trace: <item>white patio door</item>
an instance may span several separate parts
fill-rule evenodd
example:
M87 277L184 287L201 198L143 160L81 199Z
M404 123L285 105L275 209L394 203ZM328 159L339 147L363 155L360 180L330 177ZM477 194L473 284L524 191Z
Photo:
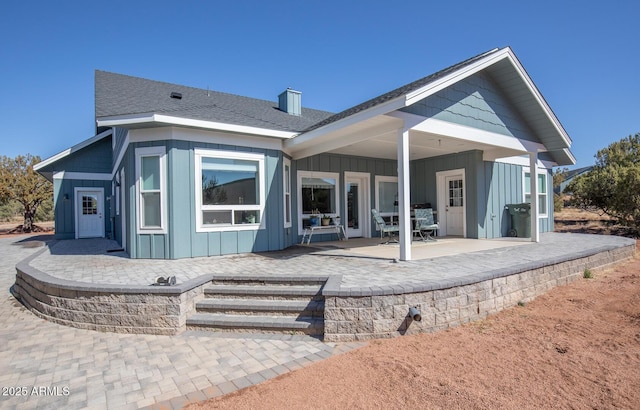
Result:
M76 188L75 196L76 210L76 238L81 238L104 237L104 196L103 189L94 188L90 189L80 189Z
M465 175L463 168L462 170L445 171L437 173L438 211L438 223L440 228L438 234L444 236L466 236L466 226L465 218L466 210Z
M447 203L445 207L447 232L447 235L460 236L464 235L463 223L464 197L464 180L461 175L444 178L447 191Z
M369 235L368 223L369 219L366 214L370 212L368 208L369 188L369 175L364 173L345 172L345 185L346 211L341 221L345 226L348 237L365 237Z

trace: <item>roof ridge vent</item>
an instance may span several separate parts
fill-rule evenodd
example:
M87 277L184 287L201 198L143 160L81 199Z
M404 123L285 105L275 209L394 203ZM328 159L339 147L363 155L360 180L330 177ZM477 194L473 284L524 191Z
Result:
M176 92L171 92L170 97L170 98L177 99L181 100L182 98L182 93Z
M278 96L278 100L279 104L278 106L280 110L286 112L291 115L301 116L301 92L288 88Z

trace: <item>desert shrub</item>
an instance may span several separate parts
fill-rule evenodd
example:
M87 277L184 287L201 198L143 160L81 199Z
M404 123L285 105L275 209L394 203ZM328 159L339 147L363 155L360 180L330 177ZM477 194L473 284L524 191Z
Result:
M591 171L573 180L567 188L573 195L572 204L583 209L596 209L609 216L618 224L630 228L637 234L640 230L640 132L610 145L596 154L596 164Z

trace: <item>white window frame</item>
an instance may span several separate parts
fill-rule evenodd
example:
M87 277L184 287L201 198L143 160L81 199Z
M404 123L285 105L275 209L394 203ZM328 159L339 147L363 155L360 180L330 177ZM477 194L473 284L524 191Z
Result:
M549 202L549 195L548 178L548 174L547 169L541 168L537 168L538 172L538 175L544 175L544 184L537 184L538 188L538 197L545 197L545 213L541 213L539 208L538 211L539 213L538 218L548 218ZM523 203L531 203L526 201L526 197L528 194L531 198L531 192L526 192L526 174L529 173L529 179L531 174L530 167L523 167L522 176L522 181ZM540 192L543 185L545 189L545 193ZM531 187L531 184L528 185Z
M266 183L265 164L265 158L264 154L260 154L236 151L229 151L205 149L194 149L195 179L195 210L196 232L242 231L247 230L265 229L265 208L266 196L265 187ZM259 203L250 205L202 205L202 158L236 159L241 160L254 161L258 162L258 171ZM202 212L207 210L216 211L230 211L232 215L231 224L209 225L203 225ZM250 224L234 224L233 212L244 210L258 210L260 223Z
M136 185L136 222L138 234L167 234L167 217L166 194L166 148L163 146L136 148L135 153ZM160 227L143 227L142 210L141 171L142 166L141 162L143 157L159 157L160 183L160 203L161 223Z
M288 228L292 226L292 220L291 197L291 176L292 172L291 165L291 160L287 158L283 158L283 201L284 227ZM287 167L289 171L287 175Z
M375 183L375 209L378 210L380 215L389 217L390 216L394 216L394 212L380 212L380 191L379 187L381 182L394 182L398 185L398 176L384 176L376 175L374 179Z
M335 213L327 214L333 217L339 215L340 209L340 174L332 172L304 171L297 171L297 191L298 199L297 203L298 225L298 234L302 235L304 230L303 227L303 219L308 219L303 214L302 205L302 178L326 178L335 179L336 183L335 188L335 203L334 205Z

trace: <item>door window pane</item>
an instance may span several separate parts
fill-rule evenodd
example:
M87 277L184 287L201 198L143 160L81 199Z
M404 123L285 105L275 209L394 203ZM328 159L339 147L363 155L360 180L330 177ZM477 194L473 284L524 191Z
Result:
M449 206L454 207L463 207L463 180L459 179L455 180L449 180Z
M85 215L96 215L97 213L97 198L96 196L88 195L83 195L82 198L82 214Z
M347 183L347 203L348 219L347 223L349 228L355 229L359 229L359 187L357 183Z

